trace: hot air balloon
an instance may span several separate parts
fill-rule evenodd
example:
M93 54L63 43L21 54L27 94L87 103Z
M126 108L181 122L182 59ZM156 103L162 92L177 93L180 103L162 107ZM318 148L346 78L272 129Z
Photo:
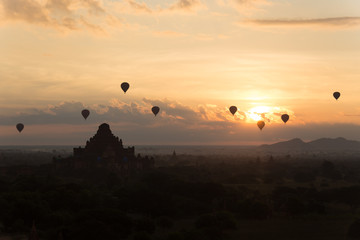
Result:
M16 127L19 132L20 133L24 128L24 124L20 123L19 122L16 126Z
M81 111L81 113L85 120L86 120L90 113L90 111L86 109L85 109Z
M126 92L129 88L130 87L129 83L125 82L124 81L121 85L121 87L124 92L125 94Z
M341 93L340 95L340 92L334 92L333 95L336 100L340 97Z
M159 113L160 109L158 106L154 106L153 108L152 106L152 111L155 116Z
M234 115L237 111L237 107L235 106L231 106L229 109L230 112Z
M289 119L289 115L288 114L285 114L281 115L281 118L284 123L286 123Z
M265 122L263 121L259 121L257 122L257 126L258 126L261 131L265 125Z

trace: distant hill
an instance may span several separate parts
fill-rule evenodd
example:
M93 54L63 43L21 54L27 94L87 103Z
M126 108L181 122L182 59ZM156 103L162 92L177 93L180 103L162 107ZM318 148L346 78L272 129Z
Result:
M291 139L291 140L268 145L268 144L263 145L259 146L259 150L277 152L331 152L352 151L350 152L356 151L360 151L360 141L349 140L340 137L338 138L322 138L312 141L308 142L304 142L304 141L298 138Z

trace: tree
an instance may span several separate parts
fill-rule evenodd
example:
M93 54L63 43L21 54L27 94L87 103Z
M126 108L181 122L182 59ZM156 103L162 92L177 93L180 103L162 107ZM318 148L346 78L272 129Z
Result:
M355 220L350 226L348 230L347 235L349 240L356 240L360 239L360 220L359 218Z

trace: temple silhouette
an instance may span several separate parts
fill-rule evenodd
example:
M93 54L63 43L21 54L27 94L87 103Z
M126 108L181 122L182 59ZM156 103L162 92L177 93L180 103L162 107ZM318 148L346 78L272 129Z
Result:
M111 132L110 127L107 123L103 123L99 127L96 134L87 141L84 148L80 147L73 149L73 156L65 159L54 159L55 169L92 169L99 168L111 171L125 174L151 168L154 166L154 158L142 157L139 154L135 157L135 147L130 147L124 148L122 141Z

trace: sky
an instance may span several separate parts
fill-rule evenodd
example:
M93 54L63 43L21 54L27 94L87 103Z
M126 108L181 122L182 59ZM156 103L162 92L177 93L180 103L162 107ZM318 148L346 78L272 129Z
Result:
M277 142L299 137L306 141L324 137L343 137L360 141L360 0L71 0L0 0L0 145L84 145L87 139L94 135L99 125L104 122L109 123L114 135L121 137L125 145L165 144L170 145L248 145ZM125 94L120 87L122 82L128 82L131 86ZM151 112L152 106L160 106L160 112L156 117ZM86 120L80 115L83 109L90 110L90 115ZM286 113L291 117L285 125L279 116ZM17 123L23 123L25 127L20 134L15 127ZM238 110L234 117L229 111L229 106L236 106ZM260 131L256 124L260 120L265 121L265 127ZM335 91L342 93L338 101L332 96Z

